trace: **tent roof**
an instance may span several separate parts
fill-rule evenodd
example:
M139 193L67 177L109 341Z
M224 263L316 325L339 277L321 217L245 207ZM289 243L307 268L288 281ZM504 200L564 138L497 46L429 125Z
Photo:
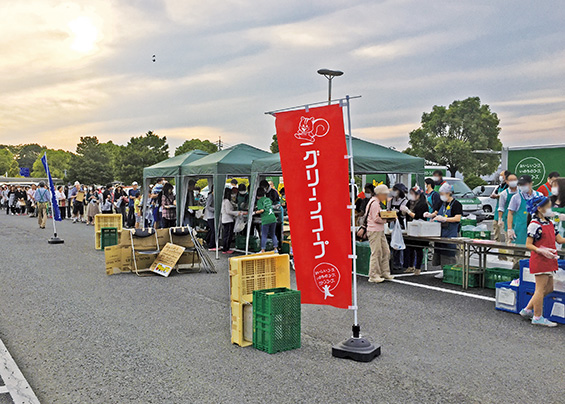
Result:
M144 168L143 173L145 178L152 177L170 177L182 174L183 167L192 162L202 158L208 155L208 153L200 150L193 150L186 153L176 156L170 158L148 167ZM179 167L181 168L181 172L179 174Z
M353 145L354 167L356 174L389 173L424 173L424 168L425 160L422 158L411 156L383 146L356 138L352 138ZM252 172L257 173L281 173L281 167L279 154L276 154L254 161L252 165Z
M247 175L251 174L251 166L253 161L270 155L270 153L246 144L239 144L202 158L187 165L187 175L211 175L215 174L238 175Z

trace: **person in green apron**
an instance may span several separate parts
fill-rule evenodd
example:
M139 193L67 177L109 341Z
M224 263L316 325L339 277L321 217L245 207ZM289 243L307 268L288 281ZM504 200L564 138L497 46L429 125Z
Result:
M446 183L443 179L443 172L440 170L438 169L433 172L433 177L432 177L435 183L434 189L436 192L440 192L440 187L445 183Z
M496 204L494 212L495 218L493 225L493 237L495 241L501 242L503 241L502 236L502 229L498 225L498 221L496 220L496 216L499 208L499 204L500 200L499 199L502 192L508 189L507 178L510 174L509 170L500 171L499 178L500 185L494 190L490 196L491 199L496 199Z
M442 203L437 214L432 214L433 220L441 223L441 238L454 238L458 237L460 223L463 212L463 208L461 203L453 198L453 189L452 185L448 183L444 183L440 188L439 192ZM455 244L437 243L434 246L439 250L434 255L434 265L452 265L456 263L456 252L457 248ZM435 276L439 279L443 279L443 272Z
M508 210L508 218L507 223L508 227L507 234L510 241L516 245L525 245L527 238L528 215L527 208L527 201L537 195L541 195L540 193L532 189L532 178L528 175L521 175L518 181L518 192L511 198ZM515 257L513 268L519 268L519 260L523 257Z
M500 233L500 242L508 241L507 233L508 225L507 227L508 211L511 198L517 193L518 179L516 175L510 172L506 177L508 186L505 190L500 193L497 203L497 209L495 215L495 220L498 226ZM500 255L498 260L507 260L506 255Z

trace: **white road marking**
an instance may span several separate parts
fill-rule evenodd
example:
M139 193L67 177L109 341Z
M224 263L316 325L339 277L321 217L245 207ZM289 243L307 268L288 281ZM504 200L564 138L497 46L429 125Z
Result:
M6 386L0 386L0 394L2 394L9 393L9 392Z
M439 270L435 271L427 271L423 273L419 274L422 275L433 275L444 272L442 270ZM417 276L412 273L404 273L406 274L402 274L394 275L395 278Z
M488 301L495 302L495 298L468 293L449 289L445 289L438 287L421 284L400 280L395 279L390 281L400 284L423 288L425 289L437 291L452 294Z
M23 375L2 341L0 339L0 375L6 386L3 386L11 396L15 404L38 404L40 403L27 381Z

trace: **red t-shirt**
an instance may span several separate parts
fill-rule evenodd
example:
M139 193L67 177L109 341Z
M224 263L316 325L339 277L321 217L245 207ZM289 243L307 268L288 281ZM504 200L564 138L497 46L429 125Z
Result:
M548 182L539 187L537 191L543 194L544 196L549 197L551 194L551 184Z

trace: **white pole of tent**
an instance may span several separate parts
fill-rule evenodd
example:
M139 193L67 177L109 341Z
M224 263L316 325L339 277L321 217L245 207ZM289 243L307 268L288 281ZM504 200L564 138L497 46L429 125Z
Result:
M357 279L356 256L356 245L355 238L356 240L355 221L355 193L354 189L355 179L354 170L353 151L350 109L350 97L346 95L347 109L348 135L347 136L349 148L350 178L350 190L351 204L350 208L351 212L351 222L352 244L352 261L353 283L353 293L352 306L354 313L354 326L358 326L358 316L357 293Z

